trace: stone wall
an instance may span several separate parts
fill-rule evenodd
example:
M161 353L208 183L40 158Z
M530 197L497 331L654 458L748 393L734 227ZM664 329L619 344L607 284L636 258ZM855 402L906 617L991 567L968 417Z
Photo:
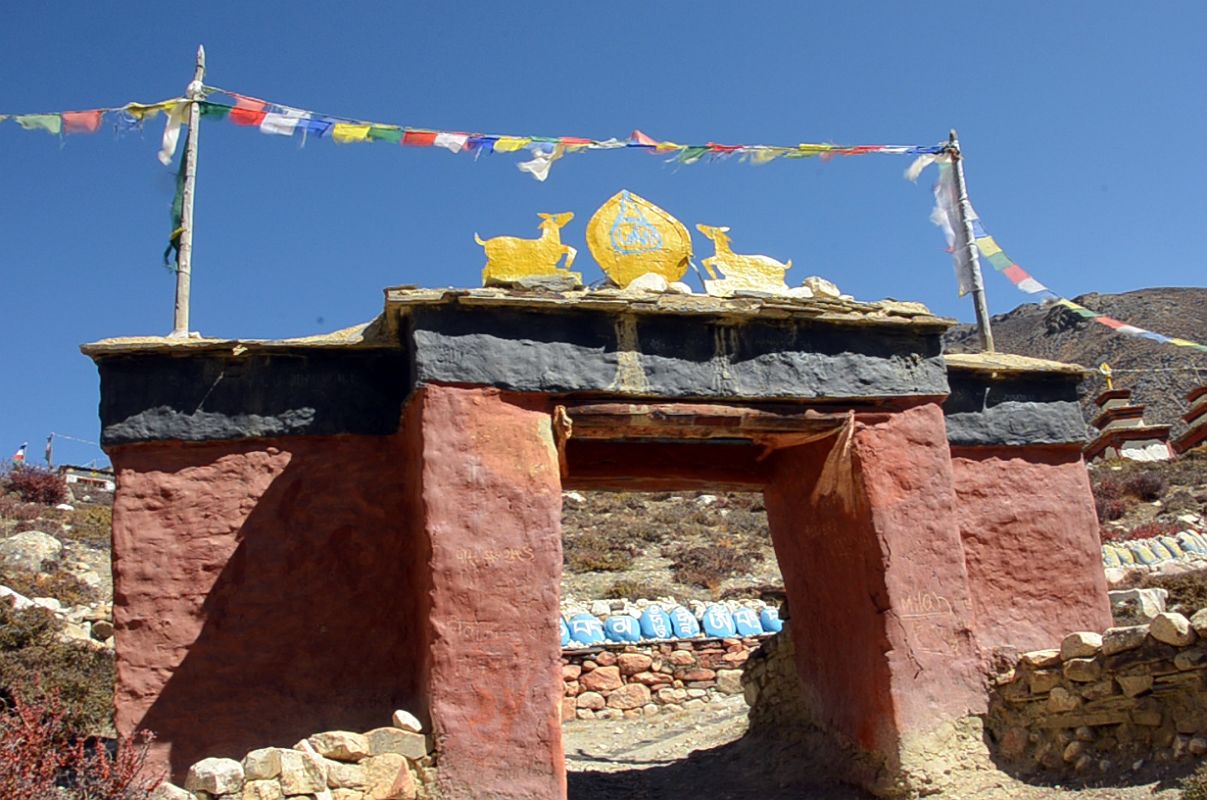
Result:
M564 650L562 660L563 692L562 719L618 719L695 710L703 707L719 695L731 695L741 693L742 666L766 637L699 639L636 645L610 645L582 650Z
M1207 612L1204 608L1189 620L1177 613L1160 613L1147 625L1108 628L1104 633L1076 632L1065 637L1059 648L1024 653L1010 670L995 678L987 722L994 758L1004 769L1021 774L1040 772L1091 778L1134 767L1141 761L1169 762L1207 753L1207 638Z
M266 747L248 752L241 760L213 757L202 759L189 767L182 787L169 783L162 784L151 794L151 800L282 800L286 797L315 798L319 800L425 800L439 796L435 787L437 774L432 737L424 733L419 719L404 711L395 711L392 724L362 733L347 731L327 731L304 738L292 748Z

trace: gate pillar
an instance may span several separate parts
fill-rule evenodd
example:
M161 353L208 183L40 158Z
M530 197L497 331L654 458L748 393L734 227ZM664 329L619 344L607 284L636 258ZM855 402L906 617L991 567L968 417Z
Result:
M418 412L424 524L430 546L431 581L429 627L428 702L438 761L440 787L444 798L565 798L566 784L560 724L562 686L560 676L559 601L562 564L560 475L547 401L488 389L427 385L413 395L411 411Z

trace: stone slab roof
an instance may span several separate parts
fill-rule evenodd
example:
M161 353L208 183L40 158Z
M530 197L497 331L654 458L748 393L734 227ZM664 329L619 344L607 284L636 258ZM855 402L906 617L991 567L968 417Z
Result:
M1040 373L1059 374L1082 378L1093 371L1080 365L1005 353L947 353L943 358L950 369L964 370L984 373L1007 374Z
M401 286L385 289L387 310L418 306L451 305L557 311L588 310L625 313L723 317L736 320L753 319L783 319L808 320L845 325L878 326L901 326L941 332L953 326L956 321L934 315L923 304L890 300L867 302L831 297L802 298L750 293L730 298L719 298L701 294L662 293L610 288L567 291L522 291L498 288L462 289L429 289Z

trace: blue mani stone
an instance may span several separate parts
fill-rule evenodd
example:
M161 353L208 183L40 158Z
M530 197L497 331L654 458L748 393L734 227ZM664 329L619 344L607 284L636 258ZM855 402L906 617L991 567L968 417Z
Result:
M702 619L704 632L707 636L721 638L731 638L737 635L734 618L728 608L718 603L707 607Z
M778 609L772 608L764 608L760 613L759 618L761 625L765 632L770 633L778 633L783 631L783 623L779 616Z
M625 614L618 614L609 617L604 623L604 632L608 641L617 642L631 643L640 641L641 637L640 627L637 619Z
M740 607L733 615L736 630L738 635L744 637L762 635L764 631L758 617L751 608Z
M567 647L570 642L570 632L565 619L563 616L559 615L560 645L563 648Z
M671 620L664 609L659 606L651 606L644 611L640 619L640 629L643 636L648 639L669 639L673 634Z
M670 615L673 633L678 638L692 638L700 635L700 627L694 615L685 607L679 606L672 611Z
M599 619L589 614L583 613L574 616L569 622L570 636L573 642L585 646L591 646L603 643L605 639L603 625Z

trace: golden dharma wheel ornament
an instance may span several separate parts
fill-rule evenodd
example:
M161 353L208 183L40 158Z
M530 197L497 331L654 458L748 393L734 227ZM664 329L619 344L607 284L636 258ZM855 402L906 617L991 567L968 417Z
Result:
M560 231L575 215L571 212L557 214L538 213L542 221L539 226L542 235L537 240L506 236L495 237L484 241L475 234L475 241L484 248L487 259L482 275L484 286L509 285L526 278L564 276L573 280L575 286L582 286L582 274L569 271L577 254L576 249L561 242ZM565 255L565 266L559 269L558 263Z
M655 273L670 282L678 281L686 274L692 253L691 235L681 222L662 209L628 190L622 190L602 205L588 221L586 237L589 249L603 271L613 283L623 288L646 273Z

